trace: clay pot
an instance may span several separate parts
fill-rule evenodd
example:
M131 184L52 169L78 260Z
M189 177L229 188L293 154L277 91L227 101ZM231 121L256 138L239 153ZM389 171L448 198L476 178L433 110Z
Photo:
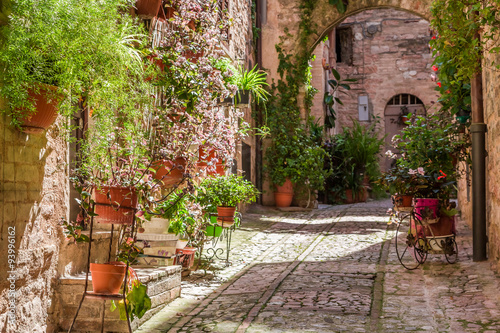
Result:
M368 191L366 187L362 186L358 192L356 194L355 198L355 202L366 202L368 198Z
M126 266L124 263L120 263L115 263L100 264L90 263L90 270L92 278L93 293L104 294L118 294L119 292L125 276Z
M276 186L276 190L274 194L275 202L277 207L288 207L291 205L293 198L294 191L293 190L293 185L290 179L287 178L283 184L284 185L278 186L280 185L274 185Z
M145 19L151 18L155 17L159 13L162 2L161 0L138 0L135 5L137 14L142 18Z
M173 185L181 183L183 179L186 168L187 160L183 157L179 157L172 161L164 160L153 163L153 168L156 168L157 170L154 176L154 178L161 181L165 185Z
M293 199L293 193L286 193L274 192L275 203L277 207L290 207Z
M352 189L346 189L345 192L345 197L346 197L344 201L347 204L351 204L355 202L356 201L354 195L353 197L353 193Z
M22 123L21 127L23 132L33 134L41 133L53 124L57 117L58 105L63 96L55 94L58 88L57 87L45 84L40 84L39 92L37 93L30 89L28 92L30 99L34 101L36 109L36 113L26 113L25 118L21 119Z
M217 215L218 213L217 220L217 224L220 226L225 227L229 227L233 225L234 223L234 216L236 211L236 207L228 207L218 206L217 209Z
M415 228L415 221L411 220L411 226L412 230L416 230L419 235L423 237L424 233L426 237L441 236L445 236L453 234L456 232L455 221L455 216L448 217L450 216L442 215L444 216L439 217L439 221L433 224L429 224L427 228L417 223L417 225Z
M392 201L395 206L402 207L412 207L413 197L414 196L408 195L395 195L392 197Z
M178 264L182 263L183 268L188 268L192 267L194 263L195 255L197 248L190 247L186 247L182 249L176 249L176 254L182 252L182 254L180 257L176 257L174 263L174 264Z
M137 194L135 190L126 187L110 186L102 186L100 190L95 189L94 196L95 206L94 211L98 216L95 217L96 221L100 223L115 224L132 224L134 217L134 210L137 205Z
M204 168L208 167L208 162L213 162L215 158L216 161L215 166L215 171L211 170L212 171L207 171L207 175L214 176L218 175L223 176L226 174L226 169L225 164L220 161L217 157L216 151L212 148L208 146L199 146L199 161L196 165L200 168Z

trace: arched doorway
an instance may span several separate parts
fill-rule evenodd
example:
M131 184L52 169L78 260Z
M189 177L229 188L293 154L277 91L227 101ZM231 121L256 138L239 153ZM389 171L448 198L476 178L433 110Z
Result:
M418 97L411 94L406 94L404 93L393 96L388 102L385 108L384 113L385 132L386 136L385 141L385 152L390 150L394 153L397 153L392 146L391 142L394 135L399 134L401 130L405 127L403 116L409 113L419 115L426 115L426 110L424 104ZM384 156L384 160L381 164L381 168L384 172L389 169L393 161L394 160Z

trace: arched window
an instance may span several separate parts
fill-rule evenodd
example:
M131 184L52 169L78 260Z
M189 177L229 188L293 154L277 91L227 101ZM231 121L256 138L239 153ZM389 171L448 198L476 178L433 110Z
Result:
M413 95L409 94L400 94L395 96L389 101L387 105L401 105L399 106L408 105L423 105L424 103L417 97Z

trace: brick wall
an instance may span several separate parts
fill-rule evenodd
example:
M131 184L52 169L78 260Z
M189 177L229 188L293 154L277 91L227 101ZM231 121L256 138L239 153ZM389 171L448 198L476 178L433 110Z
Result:
M428 22L412 14L392 9L379 9L366 11L347 18L338 29L351 29L352 43L352 58L344 59L340 62L334 62L330 52L335 52L334 47L330 47L329 60L337 69L343 78L349 78L358 79L356 83L351 84L351 90L348 96L339 95L345 105L339 107L337 113L337 132L342 126L351 125L351 117L358 120L358 95L368 95L370 114L381 118L381 123L384 133L384 111L387 104L392 97L402 93L415 95L422 100L428 110L435 103L438 97L434 89L436 83L431 81L430 76L433 72L431 68L432 60L428 44L430 39Z

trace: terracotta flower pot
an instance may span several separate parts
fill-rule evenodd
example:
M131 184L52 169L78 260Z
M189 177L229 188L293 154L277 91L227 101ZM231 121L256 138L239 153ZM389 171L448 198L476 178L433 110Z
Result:
M281 193L294 193L293 189L293 185L290 179L287 178L283 184L284 185L278 186L280 185L276 185L276 192Z
M63 96L55 94L58 88L57 87L41 83L39 92L37 94L32 90L28 90L29 98L33 100L36 108L36 113L26 113L25 118L21 119L22 123L21 127L23 132L33 134L41 133L53 124L57 117L58 105Z
M217 224L220 226L225 227L229 227L233 225L234 223L234 216L236 211L236 207L228 207L218 206L217 209L217 213L218 215L217 220Z
M455 221L455 216L448 217L450 216L442 215L444 216L439 217L439 221L437 223L431 224L430 223L428 227L424 227L418 223L415 228L415 221L411 221L412 230L416 230L421 237L425 234L426 237L441 236L445 236L455 234L456 230Z
M119 292L125 276L126 266L124 263L114 263L100 264L90 263L90 270L92 278L93 293L106 294L118 294Z
M161 0L138 0L135 5L137 14L142 18L151 18L155 17L159 13L162 2Z
M160 161L153 163L153 168L157 169L154 178L161 181L165 185L170 185L179 184L183 179L186 168L187 162L184 157L179 157L172 161Z
M393 203L395 206L402 207L412 207L413 197L412 195L394 195L392 198Z
M286 193L278 192L274 192L275 203L277 207L290 207L293 199L293 193Z
M183 267L188 268L192 267L194 263L195 255L197 248L190 247L186 247L182 249L176 249L176 254L180 253L180 252L184 253L178 258L175 258L174 264L182 264Z
M225 164L218 159L216 151L212 148L208 146L200 146L198 156L199 154L199 160L197 164L198 168L204 168L208 167L209 162L213 163L216 159L215 170L207 171L207 175L214 176L218 175L223 176L226 174L226 169Z
M345 192L345 197L346 195L345 202L347 204L351 204L355 202L355 195L354 197L352 189L346 189Z
M355 202L366 202L368 198L368 191L366 187L362 186L356 194L355 197Z
M134 217L134 210L137 205L137 194L135 190L126 187L108 186L102 186L100 190L95 189L94 196L95 206L94 211L98 216L95 217L96 221L100 223L127 224L132 224Z

